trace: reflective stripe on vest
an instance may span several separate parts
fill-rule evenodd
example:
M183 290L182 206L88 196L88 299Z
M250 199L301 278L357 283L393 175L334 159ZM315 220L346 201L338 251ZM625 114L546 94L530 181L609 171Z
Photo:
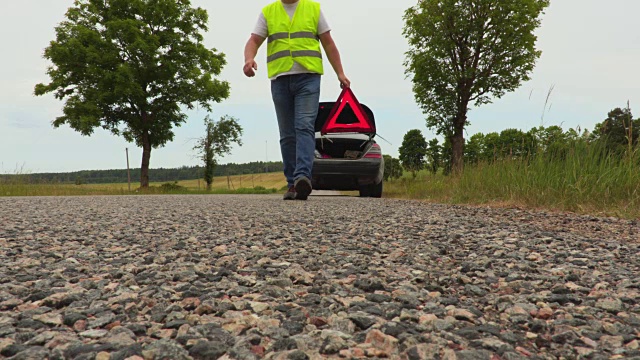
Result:
M307 38L312 39L318 39L318 37L315 33L311 32L306 32L302 31L304 32L300 32L292 33L290 34L286 32L278 33L271 35L268 38L268 43L278 40L290 38L291 39Z
M316 57L322 59L322 54L319 52L311 50L305 50L293 51L285 50L280 52L273 54L267 58L267 62L272 62L279 59L287 57L294 57L292 58L301 57Z
M269 31L267 42L267 58L269 77L273 78L280 74L291 70L295 61L311 72L323 74L323 66L319 38L317 34L317 26L320 15L320 5L312 0L300 0L292 20L285 10L281 0L279 0L264 8L263 11Z

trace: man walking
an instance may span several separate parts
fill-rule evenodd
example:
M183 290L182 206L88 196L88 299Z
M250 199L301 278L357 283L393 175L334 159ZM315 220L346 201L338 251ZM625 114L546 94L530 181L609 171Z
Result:
M253 77L258 68L255 58L258 50L267 38L267 65L273 100L279 125L281 149L288 189L284 196L284 200L306 200L312 190L311 175L315 150L315 120L317 116L319 101L321 76L324 72L320 45L321 43L342 87L350 87L350 82L343 70L339 52L331 36L330 29L319 4L311 0L278 0L263 9L256 26L245 48L245 64L243 70L246 76Z

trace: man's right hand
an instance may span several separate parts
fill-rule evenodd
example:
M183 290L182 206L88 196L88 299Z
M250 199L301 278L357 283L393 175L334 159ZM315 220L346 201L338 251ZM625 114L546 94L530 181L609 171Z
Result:
M255 75L255 71L257 71L258 67L258 66L255 60L247 60L245 64L243 69L244 73L247 77L254 77Z
M340 86L342 89L346 88L350 88L351 83L344 73L338 75L339 83L340 81Z

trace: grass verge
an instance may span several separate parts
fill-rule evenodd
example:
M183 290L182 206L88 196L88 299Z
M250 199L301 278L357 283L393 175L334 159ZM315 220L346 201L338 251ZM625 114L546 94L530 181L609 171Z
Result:
M530 160L503 160L490 164L484 163L467 166L463 174L459 176L432 175L425 172L419 173L416 179L406 175L402 178L385 184L385 196L392 197L429 200L427 201L460 204L487 204L517 206L630 218L640 218L640 151L636 152L630 156L615 156L608 153L601 147L584 143L578 143L571 149L561 154L542 154Z

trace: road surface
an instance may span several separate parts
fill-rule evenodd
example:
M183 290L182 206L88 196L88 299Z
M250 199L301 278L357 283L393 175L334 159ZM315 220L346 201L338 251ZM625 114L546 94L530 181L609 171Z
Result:
M306 202L283 202L279 196L228 196L167 196L0 198L0 358L27 359L260 359L384 358L399 359L640 359L640 263L639 226L634 221L518 210L436 205L421 202L334 196L313 196Z

